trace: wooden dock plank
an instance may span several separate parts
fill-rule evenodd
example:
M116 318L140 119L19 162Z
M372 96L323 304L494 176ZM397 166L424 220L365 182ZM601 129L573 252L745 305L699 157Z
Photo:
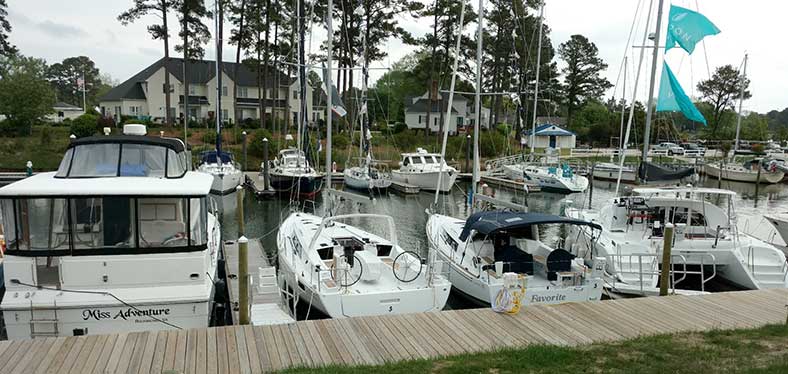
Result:
M35 368L29 372L43 373L47 370L49 365L54 358L58 351L61 349L67 338L65 337L58 337L49 348L45 354L44 354L38 362Z
M10 373L14 374L19 373L27 373L31 371L27 368L32 365L34 361L34 357L38 356L47 352L49 347L54 343L55 337L49 337L45 339L43 343L34 345L21 359L16 362L12 362L11 364L16 366L11 369ZM5 372L9 372L7 369Z
M134 362L129 368L129 373L143 374L151 371L151 364L153 360L154 351L156 347L158 333L155 331L151 331L145 336L145 340L142 346L143 348L138 362Z
M258 373L262 371L260 355L260 351L257 346L257 342L255 339L254 328L250 326L242 326L243 335L245 342L249 363L250 371L253 373Z
M75 358L75 361L68 372L69 373L80 374L85 372L85 366L87 365L87 361L100 337L100 335L94 335L85 337L85 343L83 347Z
M206 330L206 373L214 374L218 372L218 347L217 328L210 328Z
M5 372L13 370L13 368L17 361L14 358L15 356L18 361L18 358L26 354L32 344L32 339L28 340L20 340L16 341L14 345L4 352L2 359L0 362L0 372Z
M197 337L198 331L197 329L190 329L186 331L186 347L185 364L184 373L194 373L198 370L196 369L197 363L197 356L198 335Z
M75 343L65 356L57 372L60 373L68 373L68 372L74 364L79 353L85 344L86 340L86 337L73 337Z
M207 339L208 329L196 329L196 341L194 345L196 345L196 351L194 369L194 373L199 374L208 374L207 365L208 354Z
M216 351L217 373L223 374L227 374L231 373L229 370L229 361L227 336L224 331L227 327L220 327L215 329L216 333Z

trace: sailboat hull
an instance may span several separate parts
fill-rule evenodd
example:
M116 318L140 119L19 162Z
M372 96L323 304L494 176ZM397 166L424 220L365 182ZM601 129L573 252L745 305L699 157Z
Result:
M311 197L317 194L322 189L324 179L322 175L289 175L270 173L271 179L270 184L273 190L277 191L278 193L289 194L294 193L303 197Z
M734 181L753 183L759 182L762 183L779 183L785 176L784 172L779 170L773 171L761 171L759 180L757 171L749 170L739 166L725 165L720 168L720 165L710 164L704 165L704 170L707 175L711 177Z
M350 168L345 170L343 174L345 186L350 188L359 190L380 189L387 189L391 184L391 180L386 178L372 178L363 171L353 170L359 168Z

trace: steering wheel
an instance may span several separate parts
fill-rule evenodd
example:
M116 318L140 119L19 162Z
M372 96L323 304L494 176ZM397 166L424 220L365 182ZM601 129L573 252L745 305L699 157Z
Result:
M396 279L402 282L407 283L411 282L417 279L422 271L423 266L420 255L412 251L404 251L395 257L392 267L393 273ZM418 265L418 270L414 269L413 265L417 263Z
M350 267L348 263L348 268L345 272L341 269L337 268L337 263L343 263L347 264L345 255L342 255L331 265L330 272L332 279L338 282L343 287L348 287L357 283L360 279L363 272L363 266L358 256L353 255L353 265Z

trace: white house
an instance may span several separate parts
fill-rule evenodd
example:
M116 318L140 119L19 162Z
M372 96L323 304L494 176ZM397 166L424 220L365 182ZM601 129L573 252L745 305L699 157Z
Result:
M53 105L53 110L54 112L46 116L47 120L55 123L59 123L66 119L72 120L80 116L85 113L83 108L63 102L58 102Z
M576 147L576 134L572 132L562 128L557 125L549 123L541 124L536 127L534 144L534 148L541 149L549 148L572 149ZM531 137L532 130L528 129L524 134L525 145L530 148L532 136Z
M119 120L121 115L134 116L142 119L149 118L156 122L162 122L165 117L166 102L165 71L169 71L170 89L170 106L169 111L172 117L178 119L184 117L184 60L179 58L171 58L167 61L162 58L112 89L100 98L100 109L104 115L110 115ZM289 77L280 71L269 68L263 90L257 90L258 72L246 65L227 62L222 62L222 84L221 93L222 119L237 122L248 118L260 119L260 98L264 90L266 95L265 112L269 115L275 112L276 118L283 119L288 115L292 119L297 118L300 109L299 100L298 78ZM189 88L188 98L190 119L197 120L213 118L216 106L217 92L216 66L214 61L203 60L188 62ZM307 83L307 106L308 118L312 118L312 89ZM238 84L237 100L238 112L233 111L233 91ZM237 83L232 79L237 73Z
M405 123L409 129L423 129L427 128L427 119L429 111L429 128L430 132L438 132L441 128L441 119L446 120L449 93L442 91L438 98L434 100L430 109L428 93L415 97L405 97ZM457 134L458 128L462 130L467 126L473 126L475 119L473 104L464 96L460 94L455 94L453 98L448 130L450 134ZM489 128L490 114L490 109L482 107L481 115L482 113L481 124L482 128Z

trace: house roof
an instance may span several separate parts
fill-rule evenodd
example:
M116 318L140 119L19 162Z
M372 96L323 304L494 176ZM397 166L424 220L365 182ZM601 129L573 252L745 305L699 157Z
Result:
M124 99L146 99L141 83L146 81L154 74L166 65L167 70L180 82L184 82L183 75L184 60L180 58L170 58L166 63L163 57L122 83L113 88L100 98L100 101L118 101ZM199 60L187 62L187 72L190 83L205 84L215 77L215 62L208 60ZM257 70L243 63L239 64L231 62L222 62L222 71L230 77L233 77L237 66L238 79L236 83L241 86L257 86ZM288 85L294 80L280 71L276 72L273 68L269 67L264 86L273 87L275 82L284 82Z
M546 123L548 124L543 124L536 127L536 136L571 136L576 134L570 131L564 129L554 124ZM531 134L531 128L525 132L526 136Z
M406 98L405 112L424 113L428 112L428 108L429 104L428 100L424 99L419 99L414 103ZM445 113L447 108L448 102L446 101L440 101L433 104L431 112L434 113ZM452 106L451 112L454 114L458 113ZM438 109L438 105L440 105L440 109Z
M82 108L65 102L56 102L53 106L53 108L67 110L82 110Z

